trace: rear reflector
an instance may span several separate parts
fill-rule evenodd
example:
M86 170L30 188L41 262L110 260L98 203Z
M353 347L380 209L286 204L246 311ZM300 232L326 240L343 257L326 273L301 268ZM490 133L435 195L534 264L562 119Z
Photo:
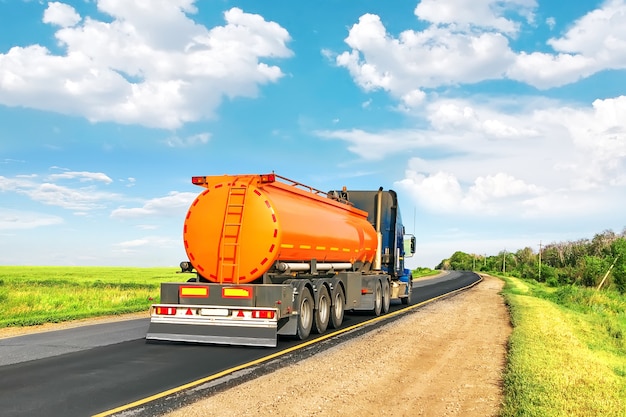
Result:
M200 297L204 298L208 297L209 293L209 288L204 286L179 286L179 297Z
M252 287L223 287L222 290L222 298L241 298L250 299L253 295L253 291Z

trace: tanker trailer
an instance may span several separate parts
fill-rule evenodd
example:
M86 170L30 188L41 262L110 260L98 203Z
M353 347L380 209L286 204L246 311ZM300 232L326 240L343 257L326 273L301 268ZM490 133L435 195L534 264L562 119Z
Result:
M160 304L151 305L151 319L146 340L157 340L276 347L278 335L307 338L311 332L324 333L328 327L339 328L347 311L371 311L375 316L388 312L391 298L400 298L405 304L410 300L411 280L404 267L404 258L414 253L414 237L404 234L395 194L392 190L358 191L339 190L324 192L272 173L265 175L231 175L192 177L192 183L204 188L189 208L183 225L183 245L196 276L185 283L162 283Z

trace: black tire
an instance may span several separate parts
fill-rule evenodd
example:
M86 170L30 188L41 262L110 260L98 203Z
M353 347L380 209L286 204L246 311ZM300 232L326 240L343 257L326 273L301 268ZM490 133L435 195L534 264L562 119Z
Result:
M404 305L408 305L411 303L412 287L412 281L411 279L408 283L408 296L406 297L401 298L401 303Z
M342 325L344 316L345 304L345 295L342 287L338 286L334 292L332 305L330 313L330 328L338 329Z
M298 339L303 340L309 336L313 325L314 303L313 298L309 289L305 287L301 292L298 304L299 312L297 326L297 333L296 335Z
M319 292L318 303L317 309L316 309L314 314L313 331L316 333L321 334L325 332L329 324L331 311L331 301L330 296L328 290L326 286L322 285Z
M388 313L390 309L391 297L391 293L390 286L388 281L385 281L383 287L383 291L382 310L382 314L386 314Z
M382 291L382 285L380 281L381 280L377 280L375 284L374 293L374 307L371 311L374 316L380 316L382 309L383 300Z

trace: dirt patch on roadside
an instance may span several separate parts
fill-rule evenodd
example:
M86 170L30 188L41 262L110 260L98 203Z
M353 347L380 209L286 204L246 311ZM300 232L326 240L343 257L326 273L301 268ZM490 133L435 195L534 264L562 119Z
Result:
M475 417L497 416L502 402L502 374L506 359L506 346L511 329L508 311L500 294L504 282L496 278L486 277L481 284L454 297L433 303L405 317L348 342L336 346L293 365L252 380L170 413L168 417L211 416L232 417L281 415L288 416L452 416Z

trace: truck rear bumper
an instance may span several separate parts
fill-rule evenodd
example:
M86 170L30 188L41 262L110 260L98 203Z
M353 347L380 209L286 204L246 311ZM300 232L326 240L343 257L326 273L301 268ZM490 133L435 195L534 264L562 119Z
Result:
M146 340L219 344L252 346L273 347L277 346L277 329L276 322L263 323L223 322L215 320L208 321L177 319L170 318L166 319L153 317L146 336Z

